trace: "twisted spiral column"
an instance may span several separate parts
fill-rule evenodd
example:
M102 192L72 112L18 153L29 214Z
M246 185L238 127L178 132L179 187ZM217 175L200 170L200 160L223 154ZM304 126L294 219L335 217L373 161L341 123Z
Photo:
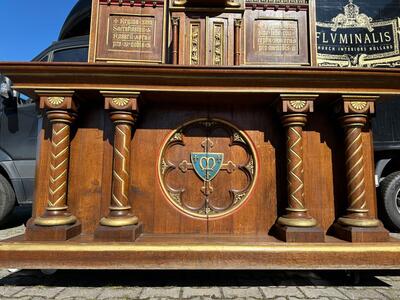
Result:
M346 172L348 196L348 202L347 215L338 219L338 223L345 226L368 227L376 227L380 225L380 221L372 218L368 217L369 210L367 206L365 181L364 160L362 138L362 129L367 122L367 116L359 114L360 115L346 115L341 119L345 132L345 146Z
M111 120L113 121L115 126L114 139L114 153L113 164L112 193L110 211L109 215L106 217L101 219L100 224L105 226L116 227L134 225L138 224L138 218L130 214L131 207L129 203L128 192L129 194L129 172L130 150L130 144L132 132L132 127L136 120L136 115L131 112L121 111L115 111L110 113Z
M286 129L287 133L287 171L288 193L288 206L286 209L286 214L278 219L278 224L285 226L300 227L313 227L317 225L316 220L308 215L304 202L304 180L303 157L303 143L302 132L307 120L306 114L288 114L281 117L283 125Z
M75 114L64 110L49 110L47 113L47 117L52 125L51 150L50 155L50 171L47 208L44 215L35 219L34 222L37 225L46 226L69 225L74 224L77 220L75 216L71 215L68 211L67 200L68 176L70 141L70 126L75 118Z

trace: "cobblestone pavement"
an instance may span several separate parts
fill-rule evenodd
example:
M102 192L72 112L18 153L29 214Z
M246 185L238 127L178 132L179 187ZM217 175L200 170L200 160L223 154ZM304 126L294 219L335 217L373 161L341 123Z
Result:
M37 300L46 299L163 299L167 300L178 299L283 299L319 299L323 300L344 299L400 299L400 271L365 271L357 273L347 273L343 271L325 271L311 272L277 271L79 271L61 270L51 275L46 275L38 270L0 270L0 299L33 299ZM24 226L15 221L10 228L0 228L0 239L20 234L24 231Z

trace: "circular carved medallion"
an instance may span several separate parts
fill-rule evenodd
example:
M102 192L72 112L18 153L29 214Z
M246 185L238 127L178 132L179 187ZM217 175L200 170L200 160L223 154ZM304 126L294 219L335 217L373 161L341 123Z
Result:
M171 204L184 214L195 217L207 219L225 216L235 211L246 201L254 186L257 173L257 163L254 148L248 137L244 133L228 122L217 119L199 119L187 123L177 129L169 135L163 146L159 159L158 175L163 192Z

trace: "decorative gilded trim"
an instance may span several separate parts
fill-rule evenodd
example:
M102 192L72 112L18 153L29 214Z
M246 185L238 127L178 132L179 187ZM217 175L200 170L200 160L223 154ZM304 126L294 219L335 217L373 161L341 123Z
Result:
M306 107L307 103L306 101L302 100L298 100L294 101L291 101L289 102L292 107L298 110L303 109Z
M200 24L198 23L191 23L190 26L190 64L193 65L199 65L200 63Z
M355 102L351 102L350 104L352 108L358 111L363 111L367 108L368 104L367 102L363 101L353 101Z
M47 99L49 103L55 106L61 105L65 100L65 97L48 97Z
M26 242L14 242L12 243L3 243L0 248L0 252L7 251L24 252L28 251L37 252L52 252L56 251L79 252L85 251L94 253L107 252L131 252L136 253L143 252L147 253L156 252L160 252L164 253L171 252L179 252L183 253L194 252L207 252L211 251L232 253L239 252L278 253L359 253L389 253L393 254L400 253L400 245L398 242L388 243L379 243L375 244L371 243L326 243L322 244L308 243L272 243L267 245L249 244L233 245L210 243L199 244L193 243L188 244L184 243L153 243L155 244L147 243L85 243L71 242L66 244L65 242L60 243L56 242L49 243L47 242L36 243Z
M225 40L225 33L224 24L215 22L213 25L213 65L223 65L225 57L224 58Z
M122 107L126 106L129 102L130 100L127 98L113 98L112 101L113 104L117 106Z

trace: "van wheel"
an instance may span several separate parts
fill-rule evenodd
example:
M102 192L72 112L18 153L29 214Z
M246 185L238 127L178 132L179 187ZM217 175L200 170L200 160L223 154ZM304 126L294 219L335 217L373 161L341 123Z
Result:
M13 209L15 205L15 194L13 189L11 185L8 181L4 176L0 174L0 223L4 221L6 217L10 214Z
M383 200L384 208L384 213L388 222L393 228L393 229L400 230L400 172L395 172L386 177L383 181L381 187L381 192Z

